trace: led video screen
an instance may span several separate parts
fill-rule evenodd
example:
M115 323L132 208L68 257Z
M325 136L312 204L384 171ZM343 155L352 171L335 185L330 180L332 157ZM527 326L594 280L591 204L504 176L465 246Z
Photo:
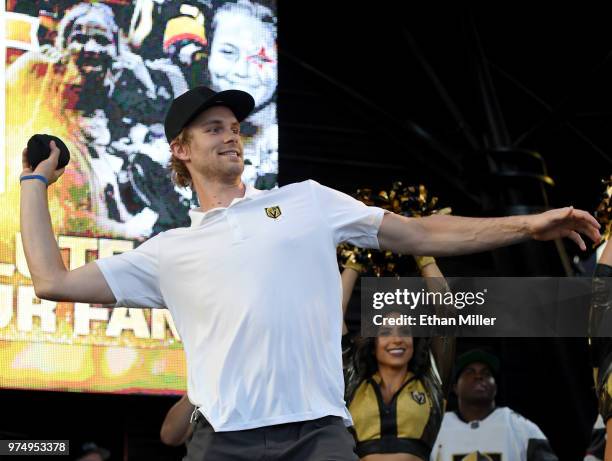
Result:
M95 305L42 301L35 297L22 247L19 223L19 181L22 151L31 135L42 132L59 136L70 149L71 160L62 178L48 189L51 220L66 266L72 269L96 259L129 250L149 238L171 228L189 226L188 210L198 206L195 194L172 183L168 167L171 156L162 121L172 100L194 86L205 85L219 91L236 88L252 94L256 109L241 125L244 144L244 182L262 190L276 187L278 170L278 129L276 109L277 69L277 22L275 2L200 0L119 0L97 1L55 0L5 0L1 14L4 34L0 39L2 53L0 147L0 263L0 387L101 392L178 393L186 387L186 370L180 337L167 310L111 308Z

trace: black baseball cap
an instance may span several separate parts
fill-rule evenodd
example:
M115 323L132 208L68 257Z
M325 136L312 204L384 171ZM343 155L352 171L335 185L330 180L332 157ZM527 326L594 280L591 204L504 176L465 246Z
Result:
M500 368L500 361L495 355L483 349L471 349L458 357L455 364L453 382L456 382L464 369L470 364L478 362L487 365L494 377L497 378Z
M193 88L176 98L172 103L166 115L164 125L166 138L169 143L178 136L182 129L190 123L198 114L207 109L214 106L224 106L229 108L234 114L239 122L245 119L253 109L255 104L253 97L249 94L243 91L237 90L229 90L217 92L205 86L199 86Z

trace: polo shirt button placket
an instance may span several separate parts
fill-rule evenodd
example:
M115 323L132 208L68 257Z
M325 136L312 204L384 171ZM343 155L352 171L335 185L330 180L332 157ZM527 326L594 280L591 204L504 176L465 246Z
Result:
M225 212L225 216L228 222L232 235L232 241L236 242L244 240L244 236L234 212L230 207Z

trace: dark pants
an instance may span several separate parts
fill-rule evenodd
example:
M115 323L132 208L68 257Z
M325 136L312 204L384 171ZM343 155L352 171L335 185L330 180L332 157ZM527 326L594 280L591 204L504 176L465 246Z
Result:
M187 446L187 454L183 461L349 461L359 460L354 452L355 446L354 440L339 417L329 416L309 421L276 425L241 431L215 432L205 418L200 415L195 423L193 435Z

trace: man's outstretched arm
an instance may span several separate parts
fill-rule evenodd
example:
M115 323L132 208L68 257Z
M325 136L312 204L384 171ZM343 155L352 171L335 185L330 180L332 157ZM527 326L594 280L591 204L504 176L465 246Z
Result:
M63 263L58 245L53 232L48 206L47 186L37 178L22 181L21 187L20 208L21 233L26 258L36 295L40 298L61 301L68 301L109 304L114 304L116 300L102 273L94 262L69 272ZM36 171L32 170L27 159L26 149L22 153L23 171L22 176L34 174L44 176L51 186L61 175L64 169L56 170L59 156L59 150L52 141L51 148L51 156L37 166Z
M532 239L543 241L566 237L571 239L584 251L586 246L580 234L584 235L595 242L600 240L599 225L591 215L584 211L567 207L538 214L496 218L469 218L445 215L436 215L423 218L409 218L390 213L385 215L379 230L378 237L380 248L403 254L425 254L435 256L449 256L486 251Z

